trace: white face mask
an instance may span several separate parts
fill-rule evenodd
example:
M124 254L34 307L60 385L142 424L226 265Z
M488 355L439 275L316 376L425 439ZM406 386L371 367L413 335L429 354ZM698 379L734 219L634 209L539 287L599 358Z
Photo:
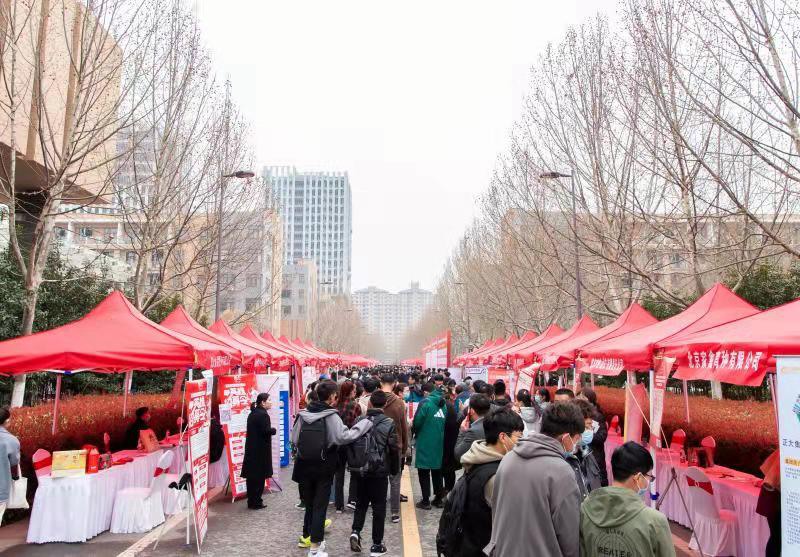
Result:
M637 495L641 497L642 496L649 492L650 484L649 479L640 473L640 476L646 480L646 484L644 488L640 488L640 483L639 476L637 476L636 481L637 491Z

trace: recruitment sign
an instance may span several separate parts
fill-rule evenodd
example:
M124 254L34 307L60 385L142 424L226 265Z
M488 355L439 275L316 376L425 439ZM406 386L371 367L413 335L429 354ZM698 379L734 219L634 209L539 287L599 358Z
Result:
M187 433L189 441L189 456L192 478L194 517L198 541L198 545L202 543L207 531L208 505L208 482L211 393L210 392L211 383L206 379L191 381L186 382Z
M220 421L225 434L226 446L226 453L229 469L231 494L233 499L246 495L246 480L241 475L247 431L247 419L249 415L251 402L258 394L255 373L244 375L228 375L219 377L218 382Z
M280 467L288 465L290 456L289 447L289 374L283 372L257 376L257 388L259 392L268 393L272 405L269 411L271 425L276 431L276 435L272 436L272 461L274 475L271 481L281 489L278 471Z

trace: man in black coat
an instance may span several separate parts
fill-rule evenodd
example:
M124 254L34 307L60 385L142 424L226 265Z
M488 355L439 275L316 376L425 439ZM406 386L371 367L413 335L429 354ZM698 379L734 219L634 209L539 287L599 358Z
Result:
M266 479L273 475L272 458L272 446L271 437L277 433L271 426L268 410L271 406L268 393L260 393L253 405L247 421L247 434L241 476L246 478L248 502L248 508L255 510L265 508L262 498Z

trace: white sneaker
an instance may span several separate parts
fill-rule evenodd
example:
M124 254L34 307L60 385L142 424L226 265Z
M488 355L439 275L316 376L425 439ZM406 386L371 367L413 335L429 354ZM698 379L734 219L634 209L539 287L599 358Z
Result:
M309 549L308 557L329 557L328 553L325 550L325 542L323 541L320 545L317 550Z

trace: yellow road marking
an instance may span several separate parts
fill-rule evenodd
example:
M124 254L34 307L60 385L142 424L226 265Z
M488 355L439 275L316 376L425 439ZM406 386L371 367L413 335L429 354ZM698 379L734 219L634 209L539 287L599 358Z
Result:
M422 550L417 520L413 493L411 481L410 468L406 466L401 478L401 493L408 493L408 501L401 504L401 513L403 544L403 553L404 557L422 557Z

